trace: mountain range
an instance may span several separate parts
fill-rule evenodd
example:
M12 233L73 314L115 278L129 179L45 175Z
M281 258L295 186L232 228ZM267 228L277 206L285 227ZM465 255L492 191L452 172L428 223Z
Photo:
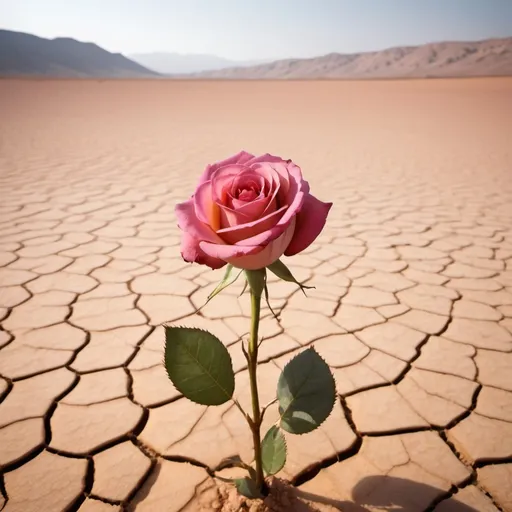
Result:
M47 39L29 34L5 30L0 30L0 76L35 76L83 78L88 77L121 78L144 77L159 77L158 73L148 69L118 53L111 53L92 43L85 43L69 38L63 38Z
M247 68L238 67L192 74L192 78L227 79L373 79L496 76L512 76L512 37L472 42L444 42L427 44L419 46L396 47L379 51L348 54L333 53L319 57L307 59L286 59Z
M512 37L471 42L443 42L414 46L403 46L379 51L347 54L333 53L319 57L303 59L287 59L261 63L232 61L211 55L184 55L169 53L158 53L133 55L129 58L119 53L111 53L93 43L87 43L68 38L47 39L28 34L0 29L0 76L29 76L87 78L171 78L194 79L366 79L500 76L512 76Z

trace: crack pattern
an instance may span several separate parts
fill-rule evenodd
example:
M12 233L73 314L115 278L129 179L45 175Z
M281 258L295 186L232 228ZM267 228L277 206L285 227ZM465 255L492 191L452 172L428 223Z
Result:
M220 496L212 475L233 454L251 462L251 437L236 407L205 408L186 401L171 385L163 367L163 321L209 329L228 347L236 374L236 396L244 408L249 409L247 366L239 344L248 335L249 301L238 281L195 315L223 274L180 260L180 234L173 215L174 204L189 196L203 164L248 143L293 152L318 196L335 203L328 224L316 243L288 263L298 280L316 286L304 296L295 287L269 275L270 304L279 319L263 304L259 374L262 403L272 400L279 371L297 352L313 344L335 373L340 403L319 430L302 437L287 436L289 456L282 474L313 509L330 510L400 505L410 510L442 512L455 502L477 510L512 510L512 189L509 176L512 160L500 131L490 134L475 119L504 127L512 112L503 102L511 81L498 79L459 86L454 80L418 85L408 83L358 85L385 124L377 128L373 116L348 108L343 92L354 91L349 83L288 84L291 97L280 100L287 120L259 105L250 125L222 110L225 124L219 123L220 91L234 84L200 86L210 106L191 131L183 130L177 101L165 88L180 88L180 84L1 81L1 96L32 108L16 111L1 98L0 106L10 122L1 127L0 192L0 510L103 510L158 510L163 502L173 510L209 510ZM316 113L343 130L343 145L336 129L323 132L325 152L311 147L312 128L289 130L291 120L302 126L300 110L290 101L299 95L317 105ZM139 87L153 88L167 98L161 111L141 97ZM417 134L408 135L397 98L415 114ZM58 96L62 116L57 138L47 131ZM237 84L242 89L277 94L279 84ZM281 129L270 137L260 133L257 122L268 124L270 118ZM277 420L277 409L271 406L265 417L264 430ZM381 93L396 99L393 112L382 104ZM198 101L198 92L181 90L187 101ZM461 95L465 106L450 102L453 94ZM173 136L180 151L166 149ZM395 141L408 139L409 147L398 147ZM458 119L465 114L471 121L463 126ZM76 98L87 93L87 107ZM442 127L436 113L442 103ZM368 147L368 131L377 146ZM113 103L120 90L127 96Z

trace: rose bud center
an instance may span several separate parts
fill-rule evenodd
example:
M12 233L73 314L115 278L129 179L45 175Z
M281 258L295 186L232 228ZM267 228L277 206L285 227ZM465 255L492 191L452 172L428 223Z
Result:
M250 187L252 188L245 188L237 190L236 195L237 199L238 199L244 202L249 202L254 200L259 195L259 191L254 187Z

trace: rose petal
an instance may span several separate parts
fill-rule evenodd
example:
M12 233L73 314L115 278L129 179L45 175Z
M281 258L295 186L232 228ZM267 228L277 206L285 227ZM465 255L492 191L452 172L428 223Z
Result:
M290 170L296 167L281 160L282 161L270 163L266 162L251 164L251 168L261 173L271 171L280 184L280 188L278 196L281 207L285 202L290 190ZM299 182L303 180L299 168Z
M240 213L244 214L248 219L256 219L262 216L263 213L267 207L269 202L269 198L265 196L246 203L237 200L233 200L233 209Z
M214 243L224 243L210 227L199 220L196 215L193 201L192 199L179 204L175 208L175 212L178 219L178 224L181 230L189 234L198 240L205 240Z
M261 176L253 177L244 176L245 171L241 171L233 180L231 184L231 189L228 193L229 200L225 204L233 209L238 209L253 201L266 197L266 184L265 179ZM248 194L255 196L250 200L246 198ZM257 177L258 182L254 181Z
M272 241L259 252L254 254L244 256L229 258L226 260L235 267L250 270L260 269L266 267L281 257L293 236L295 227L295 219L293 219L287 229L276 239Z
M270 185L270 187L274 186L280 182L279 176L277 172L272 168L272 165L256 165L250 167L251 171L255 171L257 168L257 173L264 178L266 182Z
M296 217L296 227L294 235L284 254L288 257L299 253L311 245L321 232L326 222L329 211L332 207L332 203L326 203L322 202L310 194L307 194L304 202L300 211Z
M261 213L262 214L270 213L275 210L277 206L276 201L277 196L280 191L281 185L281 180L279 175L272 167L268 165L269 166L257 166L257 173L264 177L269 189L266 195L268 197L268 201L267 206ZM288 188L288 175L286 178L286 188ZM284 206L284 200L283 203L279 206Z
M240 240L236 245L247 246L265 246L273 240L281 236L297 213L300 211L304 200L309 191L309 183L303 180L301 172L299 168L293 164L289 164L289 188L285 202L290 202L284 214L274 227L267 230L262 230L254 228L253 232L259 231L259 233L249 238Z
M224 244L217 244L204 241L200 241L199 244L200 248L210 257L226 261L230 258L232 258L254 254L260 252L264 248L259 246L244 246Z
M181 255L185 261L195 263L206 265L213 269L219 269L226 265L225 261L215 258L213 258L206 254L199 246L199 241L186 232L184 232L182 236L181 245Z
M241 171L246 170L245 166L236 164L224 167L217 170L212 176L211 182L212 184L212 197L213 201L224 205L231 189L233 180L239 175Z
M257 198L254 201L239 205L239 201L233 200L233 207L238 211L247 215L251 219L255 219L263 217L275 211L277 206L276 195L279 189L279 185L278 183L275 190L270 190L270 194L262 194Z
M223 205L220 205L220 229L216 231L218 231L249 222L250 222L251 218L244 213L233 209Z
M233 209L242 212L248 216L251 220L259 217L263 217L275 211L277 205L276 198L280 185L279 179L276 173L270 170L267 174L267 176L261 176L264 180L266 185L261 192L259 197L248 203L242 203L235 199L232 201L233 205Z
M213 173L220 168L232 164L244 164L254 158L256 158L251 154L244 151L242 151L222 161L207 166L205 170L201 176L199 180L198 186L204 182L210 180Z
M261 195L261 187L252 187L241 190L238 194L238 199L232 199L237 203L234 203L236 208L240 207L249 203L251 203Z
M303 179L301 168L296 165L292 162L287 164L286 168L291 178L292 176L297 183L305 184L306 189L302 189L306 192L304 193L309 193L309 183ZM280 166L277 166L276 172L279 172ZM290 184L292 184L293 180L289 180ZM290 189L287 192L288 196L290 193Z
M265 209L262 213L263 214L271 213L271 212L276 210L277 208L277 198L280 191L280 183L278 180L277 184L275 184L273 188L272 193L268 198L268 203Z
M309 191L309 184L303 180L298 182L298 178L303 178L294 171L290 173L291 178L290 183L290 189L287 194L291 201L282 217L274 227L269 230L252 237L241 241L237 244L242 245L257 245L264 246L281 235L301 208L304 200Z
M193 200L194 202L194 208L197 218L203 223L208 225L215 231L220 228L220 215L219 206L213 202L211 180L200 185L195 192Z
M231 207L233 210L242 211L245 209L252 210L251 205L256 202L260 203L262 202L267 203L267 198L264 193L260 192L257 196L249 197L251 191L242 191L241 195L242 199L238 198L231 198Z
M217 233L226 243L234 244L246 240L250 239L261 233L266 232L276 225L286 210L286 206L262 218L258 218L254 221L228 228L218 230Z
M234 197L238 189L253 188L260 190L264 189L265 179L261 174L256 173L251 169L244 170L239 172L232 182L231 193Z
M247 168L242 165L230 165L217 170L212 177L212 193L213 199L220 208L220 228L223 229L252 221L254 214L250 215L243 209L235 209L230 207L228 203L233 201L230 194L233 187L233 183L242 175L246 184L252 181L256 182L261 180L261 176L252 170Z

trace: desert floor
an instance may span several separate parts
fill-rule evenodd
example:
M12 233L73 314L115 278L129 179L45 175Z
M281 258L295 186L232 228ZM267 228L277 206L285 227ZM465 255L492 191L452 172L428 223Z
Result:
M0 509L5 512L110 511L189 511L218 509L225 497L204 468L217 469L224 458L237 454L250 461L252 443L238 410L231 404L207 409L179 397L162 366L163 321L208 328L229 347L237 377L236 394L247 408L247 374L239 340L248 331L248 294L239 297L241 282L223 292L198 315L194 312L224 273L181 261L179 250L180 235L173 212L176 203L189 197L204 166L244 149L255 154L270 153L293 159L302 169L316 197L335 202L324 233L305 253L286 261L298 278L316 286L305 298L292 283L270 283L271 305L282 310L279 323L264 309L259 372L262 403L273 398L280 368L304 347L313 345L333 369L340 398L330 418L314 434L288 437L288 463L278 476L297 484L302 510L479 512L512 511L512 129L512 79L506 79L361 82L225 82L0 80L0 491ZM277 418L273 409L265 424Z

